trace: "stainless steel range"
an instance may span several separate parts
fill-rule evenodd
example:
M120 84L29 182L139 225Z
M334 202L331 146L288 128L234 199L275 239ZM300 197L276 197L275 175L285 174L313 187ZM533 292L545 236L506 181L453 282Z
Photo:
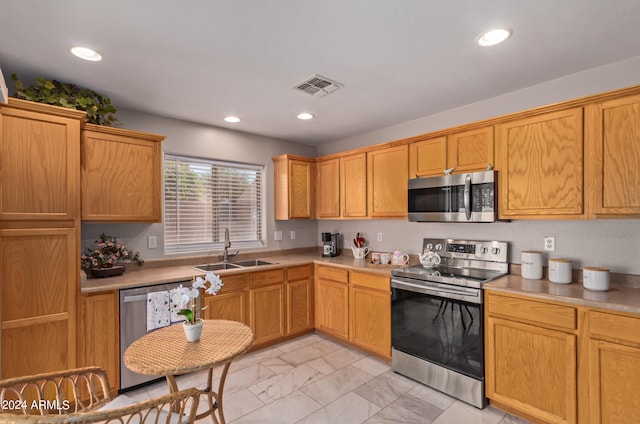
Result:
M482 284L508 273L508 246L507 242L442 239L430 239L424 238L421 261L425 266L399 268L392 271L392 367L394 371L448 394L479 408L483 408L486 404L484 393L484 338Z

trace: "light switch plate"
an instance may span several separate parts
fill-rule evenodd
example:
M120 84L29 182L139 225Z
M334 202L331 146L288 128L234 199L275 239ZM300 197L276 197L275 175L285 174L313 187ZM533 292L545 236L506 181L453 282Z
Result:
M291 230L290 233L290 238L291 240L295 240L296 238L296 234L295 230Z
M149 236L148 239L148 247L149 249L153 249L157 248L157 237L155 236Z
M281 241L282 239L282 231L275 231L274 234L274 240L277 241Z

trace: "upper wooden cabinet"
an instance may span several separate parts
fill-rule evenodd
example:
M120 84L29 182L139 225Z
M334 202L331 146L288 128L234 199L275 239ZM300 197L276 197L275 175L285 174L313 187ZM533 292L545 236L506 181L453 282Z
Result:
M137 132L110 127L87 124L82 135L82 219L87 221L162 222L162 152L161 143L165 136Z
M388 218L393 217L407 217L408 165L408 145L401 145L370 151L367 154L368 202L368 213L370 217Z
M497 168L499 172L499 208L500 218L537 219L578 219L586 217L583 199L584 177L583 109L579 107L562 111L547 113L498 125L496 129L497 145Z
M412 178L441 175L444 175L444 170L447 169L447 140L445 136L414 142L409 145L410 152L409 156L410 160L409 165L409 177Z
M586 106L586 133L589 143L591 187L593 211L593 216L640 216L640 95L634 95Z
M489 165L495 166L494 157L494 129L492 125L484 128L451 134L447 138L447 168L454 168L454 173L478 171L486 171Z
M80 149L80 124L86 113L69 109L44 105L37 103L13 99L9 99L8 105L0 105L0 169L2 173L0 180L0 220L72 220L79 216Z
M340 157L340 194L341 216L345 218L363 218L367 217L367 157L366 153L360 153Z
M340 217L340 160L337 158L325 160L318 160L316 165L317 169L316 180L317 184L316 195L316 218L336 218Z
M273 158L275 179L274 184L274 200L275 206L274 214L276 220L301 219L311 219L314 214L313 203L314 194L313 190L314 180L314 159L292 155L282 155Z

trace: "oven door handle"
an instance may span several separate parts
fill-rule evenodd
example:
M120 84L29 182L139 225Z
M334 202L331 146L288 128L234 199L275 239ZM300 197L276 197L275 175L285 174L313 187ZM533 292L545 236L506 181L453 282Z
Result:
M431 295L439 297L464 301L471 303L478 304L482 304L482 295L481 290L477 289L472 292L460 290L456 290L455 288L447 288L414 284L409 282L400 280L392 277L391 282L391 287L394 288Z
M465 179L464 190L464 205L466 217L467 220L470 220L472 215L471 206L471 182L472 178L471 174L467 174Z

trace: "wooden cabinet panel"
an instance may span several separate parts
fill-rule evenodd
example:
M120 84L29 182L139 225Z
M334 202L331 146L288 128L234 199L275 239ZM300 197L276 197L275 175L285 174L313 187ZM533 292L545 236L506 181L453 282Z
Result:
M283 155L272 158L274 162L274 216L276 220L301 219L309 219L313 217L313 203L314 193L313 189L314 179L314 159L291 155Z
M250 287L254 288L261 287L267 285L272 285L278 283L283 283L285 279L285 268L281 268L277 269L265 271L254 272L250 274L249 273Z
M336 218L340 217L340 163L338 158L335 159L318 161L317 166L316 214L317 218Z
M314 315L313 302L313 284L310 276L306 279L287 282L287 335L295 334L304 332L313 328L314 324L313 313Z
M387 290L386 292L368 289L355 286L350 286L349 293L349 305L350 325L349 329L350 341L363 348L389 359L391 358L391 303L390 292Z
M575 335L525 324L513 322L489 316L486 322L486 393L490 399L548 423L575 423L577 419L576 399L577 395L577 379L576 360L577 352Z
M80 367L93 366L100 366L105 370L113 393L119 389L120 364L119 349L119 291L110 291L81 295L80 307L79 334L81 338L79 343L78 362Z
M76 367L76 294L78 290L79 250L76 245L77 233L75 228L33 228L29 229L0 229L0 268L2 272L1 298L2 358L2 378Z
M108 127L87 124L82 136L82 219L92 221L158 222L162 222L162 155L161 142L166 137Z
M569 110L544 114L503 124L497 125L496 129L497 145L497 167L500 171L499 198L501 218L570 219L579 219L585 216L583 199L584 177L584 162L582 108L575 108Z
M316 328L336 337L347 341L349 336L348 330L349 328L348 324L349 292L347 284L328 280L317 277L315 284L315 324Z
M215 296L205 295L204 300L204 306L208 307L203 312L204 319L222 319L241 322L249 326L249 316L247 308L247 299L246 292L242 291L234 292L221 292ZM225 288L227 283L225 281Z
M319 278L341 282L347 284L349 276L349 272L345 269L325 266L316 266L316 276Z
M79 198L80 120L85 114L77 111L64 111L64 108L38 105L31 102L10 99L9 105L0 105L0 167L2 174L0 181L0 220L73 220L79 215Z
M486 308L489 314L493 316L500 316L509 319L524 320L532 323L563 328L571 330L575 329L577 321L576 314L576 309L572 307L521 299L508 296L503 296L491 294L491 302L488 302Z
M461 172L482 171L486 170L488 165L495 166L494 157L494 130L492 125L490 127L467 131L454 134L447 137L447 168L455 168L454 173Z
M597 216L608 216L640 215L640 95L636 95L587 106L586 111L586 134L589 139L590 151L590 158L593 212Z
M422 141L414 142L409 145L409 177L412 178L441 175L444 175L444 170L447 169L447 140L444 136Z
M360 154L349 155L340 158L340 183L341 189L340 193L341 213L344 218L362 218L367 216L367 156L365 152Z
M278 284L264 287L262 287L250 290L250 326L255 334L255 345L258 345L277 340L286 335L285 322L285 297L284 284Z
M366 273L351 271L349 273L349 281L350 285L364 288L368 288L376 290L390 292L390 279L388 276L376 275Z
M408 149L405 145L371 151L367 153L368 185L368 212L370 217L389 218L394 217L407 217L408 165Z

